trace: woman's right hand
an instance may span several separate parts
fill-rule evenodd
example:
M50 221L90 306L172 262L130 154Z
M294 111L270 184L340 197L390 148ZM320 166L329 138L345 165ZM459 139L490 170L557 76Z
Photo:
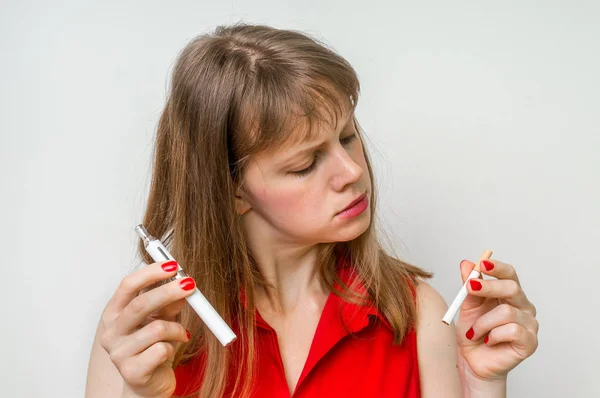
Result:
M174 261L150 263L125 277L108 303L101 317L103 329L99 342L109 355L111 360L116 366L124 381L124 396L134 396L160 398L171 396L175 388L175 377L172 367L177 342L189 342L189 334L185 328L174 320L185 304L185 298L193 293L196 284L192 278L174 280L140 294L143 290L151 285L176 275L177 265Z

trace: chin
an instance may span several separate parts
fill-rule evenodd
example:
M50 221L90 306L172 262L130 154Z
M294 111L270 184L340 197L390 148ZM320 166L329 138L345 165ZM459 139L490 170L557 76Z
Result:
M346 242L351 241L355 239L364 233L368 228L370 224L370 217L368 216L363 219L357 219L346 222L344 226L338 227L337 228L329 242Z

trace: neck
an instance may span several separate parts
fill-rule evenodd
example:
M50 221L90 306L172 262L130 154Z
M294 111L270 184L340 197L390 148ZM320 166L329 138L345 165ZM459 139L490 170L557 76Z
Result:
M259 271L268 284L266 288L259 286L255 287L255 300L256 306L261 312L281 316L292 314L296 309L308 309L314 305L321 305L329 293L323 286L319 278L319 271L318 256L320 249L320 244L312 242L299 242L296 238L284 233L273 226L256 212L251 210L243 215L244 233L248 247L251 252Z
M306 306L321 305L323 297L329 294L322 286L318 276L319 266L317 259L318 246L294 246L280 247L267 253L263 252L253 252L259 271L270 285L267 289L256 288L256 306L263 312L275 313L284 316L294 312L299 308L306 308Z

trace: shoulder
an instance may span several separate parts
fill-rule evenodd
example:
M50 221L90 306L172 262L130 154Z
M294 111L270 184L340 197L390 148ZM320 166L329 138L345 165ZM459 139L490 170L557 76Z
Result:
M427 282L419 280L416 286L417 312L417 318L416 327L419 370L423 397L435 396L441 389L449 392L450 396L460 397L460 380L457 368L456 337L454 325L447 325L442 322L442 318L448 307L440 293Z
M441 320L448 307L444 299L438 291L428 283L422 280L417 280L415 288L418 308L419 315L419 319L425 318L429 319L439 316L438 320L442 323Z
M425 355L437 353L447 355L455 355L456 342L455 329L453 324L447 325L441 321L448 307L445 301L439 292L427 282L419 280L416 286L417 319L416 324L417 337L421 347L420 352Z
M455 328L453 324L447 325L441 321L448 307L440 293L427 282L419 280L415 288L416 292L417 315L416 328L418 342L421 348L420 353L427 355L437 353L447 355L455 355L454 351L456 346Z
M454 325L447 325L442 322L442 318L448 307L440 293L427 282L420 280L416 284L417 322L417 333L421 341L436 345L442 342L451 343L455 345Z

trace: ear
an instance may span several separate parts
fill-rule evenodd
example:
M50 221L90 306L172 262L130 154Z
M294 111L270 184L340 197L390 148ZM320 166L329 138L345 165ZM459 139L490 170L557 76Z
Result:
M251 205L249 203L246 198L245 192L244 192L242 187L241 187L237 189L235 199L235 206L236 212L240 215L244 215L245 213L251 209Z

